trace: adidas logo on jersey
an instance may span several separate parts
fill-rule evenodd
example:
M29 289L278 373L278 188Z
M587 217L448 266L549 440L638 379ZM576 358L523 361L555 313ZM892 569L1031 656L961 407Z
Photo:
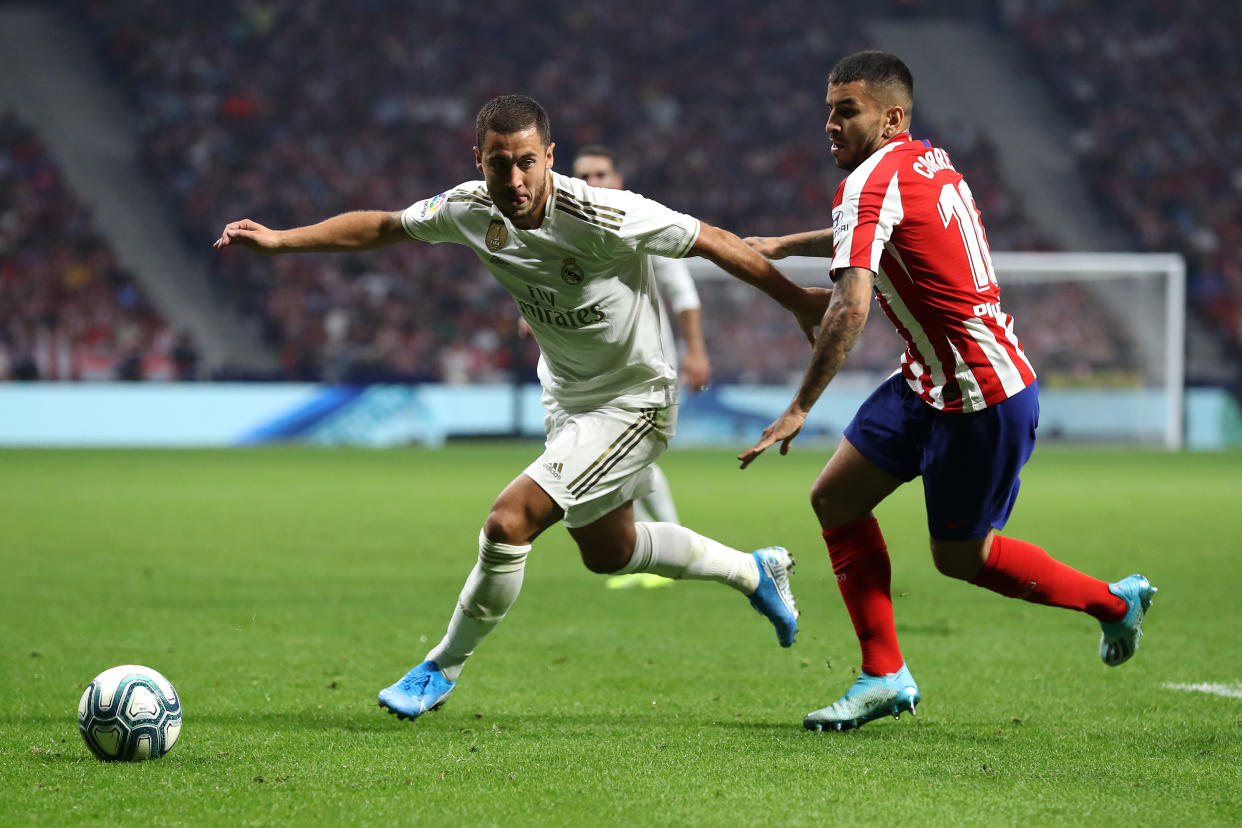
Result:
M543 467L558 480L560 481L563 470L563 462L547 462Z

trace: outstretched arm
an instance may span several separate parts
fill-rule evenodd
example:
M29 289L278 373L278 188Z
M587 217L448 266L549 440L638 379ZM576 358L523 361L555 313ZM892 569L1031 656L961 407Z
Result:
M812 358L796 396L784 414L764 431L761 439L755 446L738 456L744 469L766 449L777 442L781 443L780 454L787 454L792 441L802 428L808 413L827 385L840 369L847 355L856 343L868 318L875 274L863 268L852 267L845 269L837 281L814 348Z
M831 292L824 289L804 288L791 281L764 258L742 242L735 234L701 222L700 235L691 249L692 254L706 258L735 277L763 291L794 314L809 341L815 342L814 329L822 320Z
M743 240L750 247L769 259L780 259L790 256L801 256L831 258L833 254L833 230L828 228L777 237L748 237Z
M233 245L239 245L266 254L297 252L340 252L368 250L412 239L403 229L400 212L359 211L338 215L316 224L287 230L273 230L248 219L228 223L213 246L218 249Z

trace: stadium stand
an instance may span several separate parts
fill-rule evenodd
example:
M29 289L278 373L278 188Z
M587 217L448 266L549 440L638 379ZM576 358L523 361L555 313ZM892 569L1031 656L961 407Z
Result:
M1242 262L1235 253L1242 238L1242 173L1228 169L1237 153L1242 103L1242 62L1236 46L1242 37L1242 7L1235 3L1191 0L1173 5L1153 0L1091 4L1070 2L1018 0L1007 4L1003 22L1029 49L1045 78L1075 114L1082 127L1071 141L1102 209L1114 211L1126 221L1137 250L1181 252L1187 259L1190 307L1232 348L1233 355L1242 356Z
M199 366L194 342L161 317L129 275L119 267L113 252L100 235L91 217L67 186L53 157L30 127L11 111L0 114L0 379L28 380L151 379L195 379Z
M711 16L686 13L687 24L652 27L652 18L671 19L667 3L554 2L543 5L535 25L525 18L528 5L508 0L490 5L487 16L456 3L420 5L416 21L402 4L363 0L344 14L330 3L278 0L181 6L145 0L88 0L82 5L101 49L138 109L149 167L170 192L187 238L199 246L227 220L246 215L277 227L308 223L340 211L362 208L396 209L477 174L470 159L474 110L489 96L518 89L541 99L551 112L562 171L578 146L602 141L615 145L633 189L743 235L781 233L827 224L833 189L841 178L824 149L821 87L825 70L844 52L872 45L847 14L806 17L804 3L786 0L762 4L717 3ZM214 287L224 302L260 318L266 338L281 350L281 378L354 382L435 379L457 383L501 379L515 369L529 376L534 345L517 340L510 302L467 252L409 244L360 257L215 258ZM717 380L784 381L805 361L805 350L778 310L732 301L706 296L708 336ZM985 135L942 137L974 190L994 249L1048 249L1052 246L1025 216L1020 197L1006 188ZM870 334L851 358L852 367L881 370L894 364L895 339ZM928 118L919 118L920 137L939 138Z

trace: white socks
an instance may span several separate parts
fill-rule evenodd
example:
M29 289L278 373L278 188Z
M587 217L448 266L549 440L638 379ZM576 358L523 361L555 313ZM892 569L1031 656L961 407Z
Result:
M427 654L426 659L435 661L448 680L456 681L466 660L478 645L503 618L518 596L523 581L525 560L531 548L530 544L518 546L489 541L481 530L479 538L479 557L461 592L446 633L441 642Z
M467 658L502 619L517 599L524 578L524 567L531 545L517 546L490 541L481 531L479 538L479 557L461 592L444 638L425 657L437 664L448 680L456 681ZM711 580L726 584L747 595L753 594L759 583L759 571L753 556L733 549L676 524L637 522L635 548L630 560L618 573L649 572L676 579Z
M711 580L726 584L748 595L755 591L759 584L758 567L753 556L733 549L676 524L637 522L635 548L630 560L617 574L648 572L676 579Z
M650 468L652 475L653 492L634 501L635 520L641 521L680 524L668 479L659 467L653 464Z

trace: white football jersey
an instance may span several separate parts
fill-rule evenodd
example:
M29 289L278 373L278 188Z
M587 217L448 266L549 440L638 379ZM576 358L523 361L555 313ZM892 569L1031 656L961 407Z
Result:
M514 298L540 346L539 377L546 391L567 411L586 410L609 404L639 407L675 404L678 380L662 345L658 298L648 255L683 258L699 237L699 221L629 191L599 188L553 172L548 204L541 227L531 230L517 228L496 209L483 181L472 181L410 206L402 214L403 227L412 238L430 243L455 242L471 248L490 272Z

